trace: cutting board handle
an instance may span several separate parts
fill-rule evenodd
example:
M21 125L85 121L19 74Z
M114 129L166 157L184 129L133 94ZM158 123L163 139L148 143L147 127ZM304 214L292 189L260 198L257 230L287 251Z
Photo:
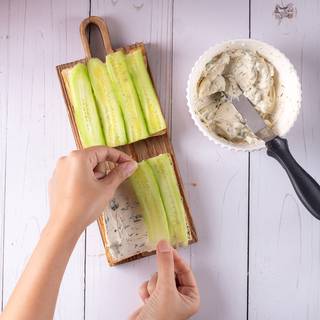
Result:
M106 53L109 54L113 52L108 29L107 25L103 19L99 17L95 16L90 16L82 21L80 25L80 35L85 54L87 58L91 58L92 56L87 32L86 31L88 25L93 24L98 28L101 35Z

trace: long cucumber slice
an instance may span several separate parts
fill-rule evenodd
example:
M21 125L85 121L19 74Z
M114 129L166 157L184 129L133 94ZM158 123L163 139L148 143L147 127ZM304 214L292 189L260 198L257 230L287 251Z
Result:
M121 107L123 116L124 118L128 141L130 143L147 138L149 135L141 108L140 103L127 67L125 55L122 51L117 51L106 56L106 64L109 76L113 84L114 91L117 97Z
M166 153L150 159L146 160L152 169L158 183L162 200L165 208L168 222L171 242L174 245L182 245L186 246L188 243L188 234L185 211L181 194L179 188L171 157L170 154Z
M97 145L105 145L105 141L103 133L92 90L88 74L87 68L83 63L79 63L70 70L68 78L68 82L70 90L71 99L74 109L75 119L83 147L87 147Z
M163 116L157 95L156 93L146 66L141 48L138 48L128 53L126 57L129 70L131 76L139 97L144 115L145 117L148 130L151 135L158 133L166 129L166 123Z
M113 90L111 80L110 80L106 66L99 58L91 58L87 64L88 72L99 112L104 133L106 142L108 146L113 147L123 145L127 143L127 139L121 109Z
M161 197L158 184L151 168L147 161L141 161L139 164L137 169L129 179L142 209L143 218L146 225L150 245L156 245L159 240L163 239L170 240L168 225L165 209Z

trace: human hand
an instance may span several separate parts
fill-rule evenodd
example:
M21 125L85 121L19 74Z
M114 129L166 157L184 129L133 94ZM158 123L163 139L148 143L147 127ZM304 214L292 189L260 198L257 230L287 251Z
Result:
M200 296L194 276L191 270L173 248L169 244L167 241L161 240L157 246L157 260L158 272L153 275L150 280L143 283L140 288L139 292L140 296L144 303L130 318L130 320L186 320L198 311L200 303Z
M88 148L80 151L72 151L68 156L60 158L49 184L49 197L51 213L49 221L49 224L63 224L71 227L67 230L74 230L80 233L91 223L99 217L113 196L118 186L128 177L134 172L137 167L137 163L124 153L114 149L102 146ZM114 163L116 166L106 175L106 161Z

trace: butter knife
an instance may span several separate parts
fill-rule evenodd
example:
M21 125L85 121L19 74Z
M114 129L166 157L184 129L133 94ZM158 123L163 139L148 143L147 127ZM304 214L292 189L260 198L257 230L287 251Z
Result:
M267 154L277 160L286 171L297 195L303 204L314 217L320 220L320 186L311 175L310 175L299 165L290 152L287 139L281 138L273 132L271 128L267 127L265 123L250 101L242 94L239 98L232 101L235 107L246 121L249 128L254 132L256 136L264 141L267 149Z

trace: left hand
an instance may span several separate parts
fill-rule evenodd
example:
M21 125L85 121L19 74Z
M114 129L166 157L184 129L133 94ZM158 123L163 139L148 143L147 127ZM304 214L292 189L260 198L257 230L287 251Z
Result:
M49 224L63 224L68 227L67 230L76 230L80 233L91 223L99 217L113 196L119 185L134 172L137 167L137 163L126 154L115 149L102 146L99 146L77 151L72 151L68 156L60 158L58 162L52 178L49 184L50 215ZM105 161L114 163L117 166L108 173L106 173Z

